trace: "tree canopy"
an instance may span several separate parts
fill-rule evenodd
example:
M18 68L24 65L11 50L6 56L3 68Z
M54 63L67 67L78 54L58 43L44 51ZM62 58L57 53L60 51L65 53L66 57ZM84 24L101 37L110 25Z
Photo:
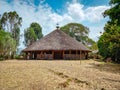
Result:
M9 58L10 57L12 53L16 51L16 41L12 38L10 33L3 31L5 30L0 30L0 56Z
M104 28L104 31L103 36L102 34L98 42L99 53L104 57L106 58L111 57L112 59L113 60L119 62L120 62L120 52L119 54L120 50L120 0L111 0L110 3L111 6L112 4L112 7L104 12L104 16L107 17L105 16L109 16L110 19L107 23Z
M32 22L34 23L31 23L30 28L29 26L26 30L25 28L24 34L25 42L24 41L25 46L29 46L30 45L34 42L43 37L42 30L41 26L37 23L36 22Z
M87 45L95 43L93 40L88 37L89 30L90 29L81 24L77 23L68 23L68 24L60 28L60 30L64 31L64 32L74 38L78 41L83 43L83 44Z
M32 23L31 23L30 27L34 29L35 34L38 40L39 39L42 37L43 37L42 30L41 26L37 23L35 22L34 22Z
M120 25L120 0L111 0L110 2L111 8L105 11L103 15L105 16L103 17L109 16L110 20L107 22L110 24L115 24Z
M2 16L0 22L1 28L7 32L9 32L13 35L12 36L15 40L17 44L17 47L19 45L20 31L20 27L22 22L22 18L20 17L19 16L16 11L12 11L14 12L5 12Z
M2 14L4 15L1 15L0 20L0 27L1 33L0 31L1 35L1 38L0 36L1 40L0 42L1 49L4 54L3 57L6 53L8 56L12 56L12 58L13 58L17 50L17 46L19 45L20 33L20 27L22 22L22 18L20 17L19 16L16 11L9 11L11 12L6 12Z

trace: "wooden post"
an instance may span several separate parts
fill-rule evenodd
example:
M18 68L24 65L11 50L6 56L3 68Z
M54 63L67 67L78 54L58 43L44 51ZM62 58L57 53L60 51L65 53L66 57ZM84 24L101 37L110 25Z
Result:
M75 58L77 61L77 49L76 52L76 58Z
M40 59L42 59L42 50L40 53L40 57L39 55Z
M85 50L85 60L86 58L87 52Z
M28 52L27 58L29 61L30 57L30 52Z
M52 57L54 60L54 51L52 51Z
M31 59L31 53L30 51L29 59Z
M24 59L25 58L27 61L28 54L26 51Z
M88 52L86 52L86 59L88 59Z
M80 65L81 63L81 57L82 51L80 49Z
M64 58L64 51L63 49L62 58L63 60Z
M81 59L82 51L80 49L80 61Z
M86 52L84 50L83 54L84 53L83 59L85 59L85 56Z
M71 59L71 50L69 50L69 59Z

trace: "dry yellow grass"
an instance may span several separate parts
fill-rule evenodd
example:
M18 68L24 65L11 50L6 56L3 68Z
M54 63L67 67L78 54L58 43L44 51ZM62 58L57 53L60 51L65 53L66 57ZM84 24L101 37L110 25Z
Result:
M0 64L0 90L120 90L120 65L111 64L111 63L105 64L107 63L100 62L93 60L84 60L80 62L81 61L70 61L56 60L52 61L40 60L8 60L6 61L1 61Z

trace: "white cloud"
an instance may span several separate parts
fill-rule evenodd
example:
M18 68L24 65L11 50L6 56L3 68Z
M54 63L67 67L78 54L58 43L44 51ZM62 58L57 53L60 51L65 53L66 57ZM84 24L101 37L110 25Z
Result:
M103 32L103 27L105 26L96 26L98 27L94 26L90 26L89 28L90 28L89 38L90 37L96 41L98 40L101 34L99 33L102 32Z
M74 4L69 4L68 9L68 13L72 18L77 19L84 20L85 14L83 8L84 6L78 3L72 3Z
M61 26L66 24L70 22L77 22L81 23L85 21L87 21L89 23L97 22L98 23L102 21L103 19L102 15L101 14L102 12L108 8L110 7L106 6L103 6L89 7L85 9L84 7L85 6L81 4L76 2L76 0L74 0L74 3L68 3L68 5L66 5L66 9L67 11L63 14L61 15L55 12L54 11L51 7L47 4L40 3L38 7L34 6L34 4L30 4L30 5L24 1L22 0L23 1L17 0L15 0L10 4L2 0L0 0L0 14L3 14L4 12L13 11L13 10L17 11L17 12L22 18L23 19L22 26L21 30L23 34L24 28L25 30L28 26L29 28L30 23L35 22L37 22L42 26L44 35L48 34L50 32L55 29L56 25L56 23L59 23L60 25ZM94 32L93 30L97 30L96 26L94 29L92 28L90 28L91 34L90 32L90 37L95 38L93 37L92 36L92 32ZM98 32L93 33L95 34ZM30 1L33 2L32 0Z
M84 21L93 22L97 22L101 20L102 19L103 19L102 13L107 9L110 7L106 6L103 6L89 7L85 9L84 10L84 5L83 5L79 3L72 3L68 5L68 15L72 17L73 19L78 20L79 18L79 21Z
M55 13L51 14L50 13L49 17L51 20L52 21L54 22L52 23L57 23L63 21L63 17L62 16Z
M102 13L107 9L110 7L106 6L97 6L95 7L90 7L85 10L85 14L86 20L90 21L91 22L97 22L101 20L102 19L103 19Z

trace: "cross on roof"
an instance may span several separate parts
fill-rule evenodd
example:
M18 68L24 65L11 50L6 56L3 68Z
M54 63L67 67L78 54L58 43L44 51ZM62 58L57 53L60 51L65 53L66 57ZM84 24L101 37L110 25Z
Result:
M59 24L57 22L56 27L58 31L59 28Z

